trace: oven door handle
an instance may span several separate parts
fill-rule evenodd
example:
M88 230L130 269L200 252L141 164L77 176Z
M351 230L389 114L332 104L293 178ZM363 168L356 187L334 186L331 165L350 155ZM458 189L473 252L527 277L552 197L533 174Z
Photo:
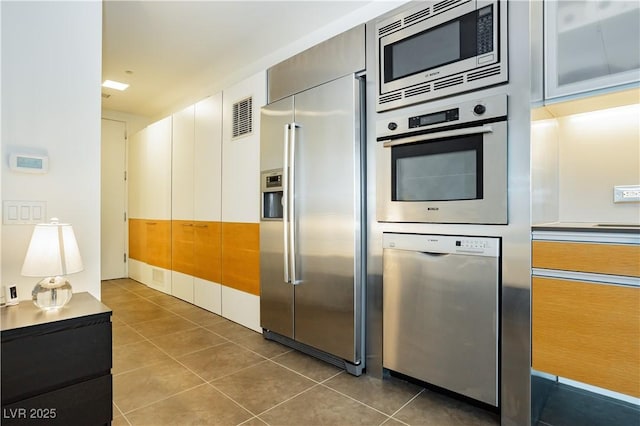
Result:
M383 147L390 147L407 144L437 139L461 136L477 134L492 133L494 129L490 126L485 125L485 126L472 127L445 131L403 138L388 140L383 143Z

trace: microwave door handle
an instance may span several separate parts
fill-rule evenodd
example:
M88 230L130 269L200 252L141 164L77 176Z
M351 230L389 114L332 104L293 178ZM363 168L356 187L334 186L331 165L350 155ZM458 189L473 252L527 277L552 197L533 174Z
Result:
M297 221L295 215L295 184L296 180L295 167L295 159L296 141L297 129L301 126L295 122L290 124L290 162L290 176L288 200L289 216L289 253L290 275L290 282L294 285L299 284L296 274L296 257L297 253L296 244L296 223Z
M283 248L284 264L284 283L290 283L289 264L289 231L288 224L290 219L288 212L289 197L288 193L289 187L289 133L290 125L285 123L284 128L284 137L283 160L283 197L282 201L283 207L283 232L284 244Z
M490 126L479 126L477 127L472 127L445 131L397 139L392 140L388 140L383 143L383 147L390 147L407 144L431 140L445 138L469 135L477 134L492 133L494 129Z

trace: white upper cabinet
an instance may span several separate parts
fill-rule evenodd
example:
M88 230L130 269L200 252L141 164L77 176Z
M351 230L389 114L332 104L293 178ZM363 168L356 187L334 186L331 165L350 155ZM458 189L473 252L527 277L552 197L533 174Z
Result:
M142 204L142 195L144 190L143 183L144 170L146 159L144 158L146 147L145 148L146 133L147 129L145 128L133 135L130 139L128 146L128 165L127 169L128 209L130 218L143 218L143 214L144 208Z
M194 220L194 110L194 106L190 106L172 115L173 122L172 161L172 219L177 220Z
M549 99L631 83L639 81L640 71L640 1L583 0L581 1L545 1L545 98Z
M222 165L221 161L222 153L222 93L218 93L195 104L195 118L194 133L195 137L193 170L194 174L194 185L193 189L194 203L194 219L202 221L221 221L221 191Z
M171 219L171 116L150 125L132 136L128 150L128 180L129 218L160 219L166 220Z
M222 93L205 99L180 111L173 114L172 171L172 219L179 220L221 221L221 168L222 120Z
M172 123L170 116L152 124L146 128L144 140L145 148L145 153L143 165L142 196L143 218L166 220L171 219L171 198L172 194L171 183L171 175L172 161L171 157Z

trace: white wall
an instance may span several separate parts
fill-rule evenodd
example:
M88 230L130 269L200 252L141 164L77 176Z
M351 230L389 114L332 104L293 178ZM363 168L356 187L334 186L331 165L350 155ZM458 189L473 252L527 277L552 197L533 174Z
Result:
M54 216L73 225L84 262L84 270L70 277L75 292L87 291L100 298L100 154L102 6L101 1L88 2L2 2L2 196L2 200L34 200L47 202L47 217ZM2 285L17 283L19 299L29 299L31 290L38 279L20 276L23 260L34 225L2 225ZM32 175L8 170L8 154L17 151L47 153L50 161L50 171L43 175Z
M222 222L230 222L259 223L260 217L260 109L266 102L266 73L263 71L223 91L223 122L222 155ZM252 133L232 140L233 122L233 104L252 96L253 118L253 126Z
M559 158L560 220L567 222L595 222L636 223L640 222L640 205L636 203L613 203L613 185L640 185L640 104L619 107L559 118Z
M250 79L257 73L265 70L303 51L356 26L369 21L411 0L376 0L334 21L329 24L295 40L275 51L261 58L256 58L255 62L251 63L244 67L236 70L228 75L218 77L207 86L185 98L184 102L171 111L164 111L153 120L161 118L167 114L177 111L206 97L222 91L226 92L230 87Z
M613 203L613 187L617 185L640 185L640 103L536 121L532 125L532 223L556 222L623 223L637 223L640 219L640 203Z

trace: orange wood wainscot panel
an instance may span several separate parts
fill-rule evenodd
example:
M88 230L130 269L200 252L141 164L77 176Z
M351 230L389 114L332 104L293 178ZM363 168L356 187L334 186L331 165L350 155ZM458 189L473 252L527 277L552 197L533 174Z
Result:
M532 365L534 369L586 383L636 397L640 397L640 288L606 284L599 284L534 276L532 284Z
M193 275L194 269L194 221L171 220L171 269L175 271L190 275Z
M194 269L193 276L217 283L221 283L221 270L222 266L221 251L221 230L222 226L220 222L194 221Z
M144 224L146 229L146 263L166 269L171 269L171 220L144 220Z
M129 219L129 257L141 262L146 262L146 227L143 219Z
M222 222L222 284L242 291L256 295L260 295L259 252L259 223L240 223Z
M538 268L585 272L640 277L640 245L586 243L580 242L538 241L533 241L532 248L533 267Z

